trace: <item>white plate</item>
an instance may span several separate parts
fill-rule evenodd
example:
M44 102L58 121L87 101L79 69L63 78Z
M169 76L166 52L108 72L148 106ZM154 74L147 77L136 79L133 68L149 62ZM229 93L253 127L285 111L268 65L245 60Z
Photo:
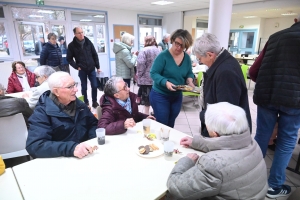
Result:
M163 154L164 152L164 148L162 144L160 142L156 141L148 141L144 140L137 146L136 147L136 151L135 149L136 154L142 157L147 158L151 158L159 156ZM139 151L138 147L143 146L149 145L150 144L155 144L159 149L160 150L156 150L152 152L150 152L147 154L140 154Z

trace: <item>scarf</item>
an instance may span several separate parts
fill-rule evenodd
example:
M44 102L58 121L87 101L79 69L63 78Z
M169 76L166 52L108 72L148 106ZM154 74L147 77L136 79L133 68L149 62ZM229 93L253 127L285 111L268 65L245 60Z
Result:
M200 109L203 109L204 107L204 94L203 90L204 86L204 75L202 78L202 82L200 86L200 90L199 103ZM220 52L218 54L215 60L216 61L218 57L222 54L225 49L223 47ZM209 69L208 67L207 72Z
M126 109L131 115L132 113L131 102L130 98L126 98L128 99L125 101L119 100L121 99L116 99L117 103L122 107Z
M76 38L75 38L77 43L81 46L81 49L83 49L83 46L85 42L85 39L84 39L81 41L80 41Z
M17 76L22 86L23 91L29 91L30 89L30 85L29 85L26 72L22 75L16 73Z
M54 103L61 109L62 109L63 112L72 117L74 117L76 113L76 100L71 102L67 105L66 106L60 103L57 97L58 96L56 96L51 92L49 96L50 99L53 100Z

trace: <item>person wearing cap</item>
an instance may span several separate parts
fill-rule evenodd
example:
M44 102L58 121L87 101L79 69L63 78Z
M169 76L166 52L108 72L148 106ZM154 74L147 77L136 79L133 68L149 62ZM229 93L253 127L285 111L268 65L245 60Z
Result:
M81 81L81 92L84 97L84 102L89 106L89 101L87 97L87 78L89 79L91 84L92 102L92 107L95 108L100 105L97 102L97 80L96 76L95 67L97 69L97 73L101 73L99 60L98 55L92 42L86 37L84 35L82 28L76 26L73 30L74 35L73 41L68 45L67 58L68 63L75 69L78 70L78 75Z
M0 117L5 117L13 115L20 113L22 113L27 127L29 127L28 123L28 119L31 115L34 112L30 108L28 104L25 99L21 98L17 98L9 96L5 96L5 88L1 83L0 86Z

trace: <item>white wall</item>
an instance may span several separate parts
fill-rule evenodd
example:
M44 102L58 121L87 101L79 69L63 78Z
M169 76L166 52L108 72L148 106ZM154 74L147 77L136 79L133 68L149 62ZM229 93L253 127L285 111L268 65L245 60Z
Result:
M177 12L173 13L165 14L163 20L163 34L168 33L172 34L175 30L180 29L184 28L183 27L183 12Z
M269 36L276 32L277 32L284 29L288 28L294 24L294 20L295 16L293 17L285 17L279 18L265 19L265 24L264 24L262 37L265 38L269 38ZM277 27L275 27L276 22L277 23L280 25Z

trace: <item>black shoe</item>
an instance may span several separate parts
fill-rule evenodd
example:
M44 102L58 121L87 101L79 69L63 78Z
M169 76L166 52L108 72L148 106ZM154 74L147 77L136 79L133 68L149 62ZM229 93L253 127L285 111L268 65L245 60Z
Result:
M93 102L92 107L94 108L96 108L100 105L96 102Z
M276 145L274 144L270 145L268 145L268 147L270 150L275 151Z

